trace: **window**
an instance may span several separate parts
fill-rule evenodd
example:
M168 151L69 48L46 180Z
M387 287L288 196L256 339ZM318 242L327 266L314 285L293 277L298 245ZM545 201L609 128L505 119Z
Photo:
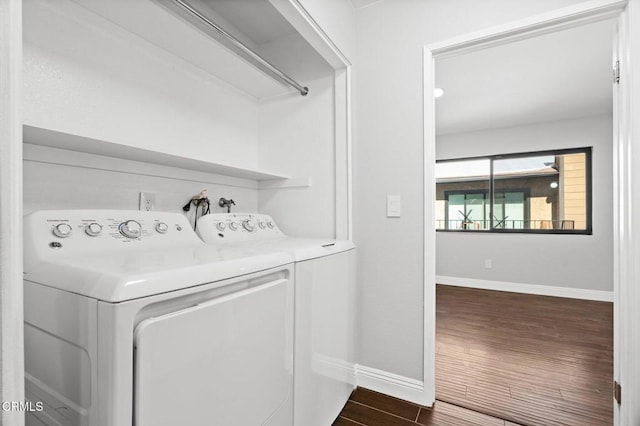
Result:
M591 234L591 147L567 150L503 155L469 159L437 161L436 166L436 229L448 231L473 231L498 232Z

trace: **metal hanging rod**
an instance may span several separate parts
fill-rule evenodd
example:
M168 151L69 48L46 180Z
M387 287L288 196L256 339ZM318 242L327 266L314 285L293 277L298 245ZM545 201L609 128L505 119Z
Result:
M307 87L301 85L286 74L278 69L251 49L183 0L156 0L161 4L177 13L191 23L248 61L261 70L275 79L294 87L302 96L306 96L309 91Z

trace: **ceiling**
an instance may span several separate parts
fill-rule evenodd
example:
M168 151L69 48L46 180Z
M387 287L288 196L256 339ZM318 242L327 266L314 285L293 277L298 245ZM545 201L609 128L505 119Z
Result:
M614 20L607 20L535 37L436 61L436 87L444 89L444 96L436 100L436 120L437 134L459 133L494 128L501 128L599 115L612 113L612 53Z

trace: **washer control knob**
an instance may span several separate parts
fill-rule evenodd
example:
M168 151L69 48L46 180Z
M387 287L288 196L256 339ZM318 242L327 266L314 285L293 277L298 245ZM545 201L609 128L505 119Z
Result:
M244 229L250 232L252 232L256 230L256 226L254 221L249 219L245 220L242 224L244 228Z
M226 224L223 222L217 222L216 224L216 228L220 231L224 231L226 228Z
M85 233L91 237L95 237L101 234L103 227L99 224L95 222L86 225L85 229Z
M140 223L134 220L127 220L129 221L122 222L119 226L119 230L122 235L128 238L135 239L141 236L142 227Z
M238 229L238 223L236 222L230 222L229 225L228 224L230 230L235 231Z
M159 222L155 225L155 229L158 233L163 234L165 234L168 230L169 228L167 224L163 222Z
M267 226L271 229L273 229L275 226L276 225L272 222L274 221L268 221Z
M259 222L258 220L258 225L260 228L261 229L265 229L266 227L266 223L264 221L260 220Z
M58 237L61 238L65 238L70 236L72 232L72 228L69 224L65 223L61 223L56 225L53 229L53 234Z

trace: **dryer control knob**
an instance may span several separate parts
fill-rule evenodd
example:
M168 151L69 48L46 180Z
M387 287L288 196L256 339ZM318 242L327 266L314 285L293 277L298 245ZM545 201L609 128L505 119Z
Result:
M224 231L226 228L226 224L223 222L220 222L216 223L216 228L220 231Z
M242 226L243 224L244 229L250 232L251 232L255 231L256 227L256 226L253 220L248 219L244 221L243 220Z
M229 225L229 229L233 231L236 231L238 228L238 223L234 222L230 222Z
M158 233L163 234L165 234L168 230L169 228L167 224L163 222L160 222L155 225L155 229Z
M260 220L258 223L258 225L260 228L261 229L265 229L266 227L266 223L264 221Z
M119 230L122 235L128 238L135 239L141 236L142 227L140 223L134 220L127 220L129 221L122 222L119 226Z
M99 224L95 222L88 224L85 228L85 233L91 237L95 237L101 234L103 227Z
M53 234L58 237L61 238L65 238L70 236L72 232L72 228L69 224L65 223L61 223L56 225L53 229Z
M274 225L273 221L268 221L268 223L267 224L270 229L273 229L275 227L275 223Z

